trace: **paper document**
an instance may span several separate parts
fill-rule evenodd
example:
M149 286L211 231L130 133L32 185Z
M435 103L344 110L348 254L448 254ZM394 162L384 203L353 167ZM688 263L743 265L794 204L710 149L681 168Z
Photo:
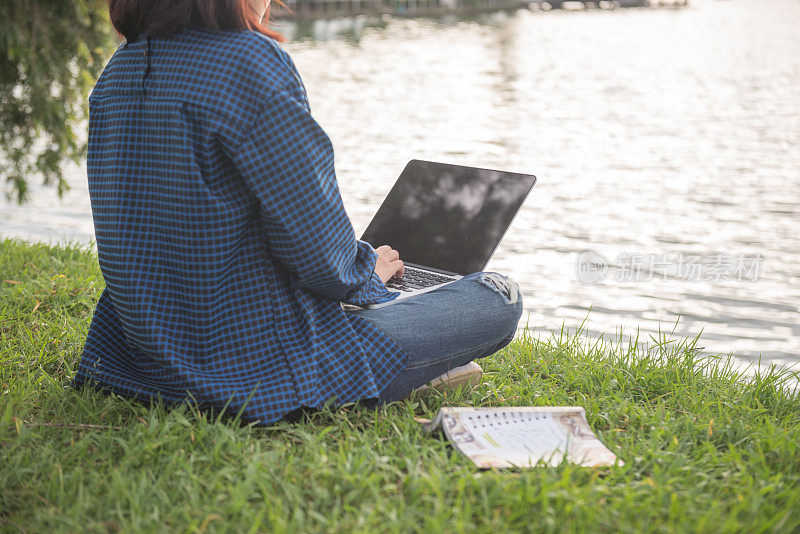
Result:
M433 420L419 420L424 429L430 432L441 429L456 448L481 468L531 467L537 465L540 461L549 466L556 466L565 460L583 466L604 466L623 465L612 452L602 444L590 429L582 407L534 407L464 408L442 408Z

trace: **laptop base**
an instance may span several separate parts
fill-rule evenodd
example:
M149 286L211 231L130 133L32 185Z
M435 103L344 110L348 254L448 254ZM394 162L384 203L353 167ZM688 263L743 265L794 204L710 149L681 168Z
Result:
M390 289L390 291L400 293L399 296L390 301L376 304L369 304L363 307L369 309L378 309L395 303L406 298L429 292L454 282L463 277L459 276L447 282L435 285L409 291L397 291Z

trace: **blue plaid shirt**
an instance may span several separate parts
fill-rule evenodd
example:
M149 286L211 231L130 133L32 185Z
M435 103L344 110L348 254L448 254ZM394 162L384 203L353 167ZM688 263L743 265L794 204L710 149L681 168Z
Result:
M337 187L331 141L311 116L305 90L290 57L271 39L254 32L216 32L193 28L166 39L144 38L121 45L104 70L90 97L88 178L100 265L106 284L94 314L74 384L87 384L144 400L158 398L175 403L190 396L203 405L243 412L245 419L268 424L300 406L317 407L332 399L339 403L374 397L403 367L407 358L400 347L367 321L344 311L339 302L361 305L394 299L374 271L376 254L371 245L356 239Z

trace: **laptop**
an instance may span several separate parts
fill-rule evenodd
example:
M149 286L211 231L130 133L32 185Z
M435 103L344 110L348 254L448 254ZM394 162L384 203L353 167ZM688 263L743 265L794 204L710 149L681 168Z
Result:
M375 215L361 238L375 248L385 244L397 250L406 269L401 280L393 276L386 284L388 289L400 293L393 301L365 306L371 309L379 308L419 294L431 291L473 272L482 271L535 183L536 176L419 160L410 160Z

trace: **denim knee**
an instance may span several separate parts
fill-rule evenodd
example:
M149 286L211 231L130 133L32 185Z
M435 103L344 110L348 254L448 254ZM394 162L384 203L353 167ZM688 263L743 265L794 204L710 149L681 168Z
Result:
M502 320L506 325L510 336L514 335L523 310L522 295L518 285L515 281L504 275L494 272L482 272L477 274L477 281L484 286L492 290L500 297L499 302L493 311L502 316Z
M501 295L506 303L511 304L521 303L521 293L518 284L510 278L504 275L494 272L480 272L478 280L484 285L492 289Z

